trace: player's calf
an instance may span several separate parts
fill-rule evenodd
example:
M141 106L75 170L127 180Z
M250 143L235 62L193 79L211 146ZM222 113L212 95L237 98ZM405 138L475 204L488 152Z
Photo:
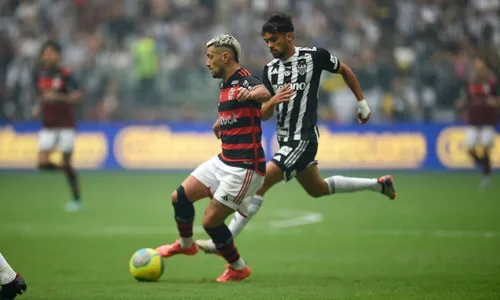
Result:
M217 282L238 281L250 276L250 270L240 255L234 243L233 235L224 222L227 217L234 211L216 200L212 199L204 217L203 222L204 229L208 233L216 247L217 251L228 263L225 272L217 278Z
M70 152L65 152L63 155L63 166L62 168L69 184L72 196L72 200L66 204L66 210L71 212L75 212L79 210L81 206L80 190L78 182L77 174L71 163L71 159L72 153Z

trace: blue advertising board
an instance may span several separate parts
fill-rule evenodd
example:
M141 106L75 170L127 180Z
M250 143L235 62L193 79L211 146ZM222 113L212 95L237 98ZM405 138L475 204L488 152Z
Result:
M320 134L320 143L317 157L321 169L331 169L378 170L382 169L399 170L422 170L473 169L473 163L468 157L464 147L465 135L465 127L456 124L434 125L401 124L395 125L362 125L342 126L324 123L319 126ZM79 124L75 147L74 164L80 169L103 170L168 170L191 169L220 152L220 141L216 139L211 129L212 123L173 123L151 124L129 123L84 123ZM0 125L0 169L33 169L36 163L39 123L17 123L9 125ZM263 142L266 152L266 156L269 160L278 147L276 140L274 122L266 122L264 126ZM492 158L495 168L500 168L500 146L493 150ZM55 152L52 158L56 162L61 160L61 153ZM500 137L497 133L495 145L500 145Z

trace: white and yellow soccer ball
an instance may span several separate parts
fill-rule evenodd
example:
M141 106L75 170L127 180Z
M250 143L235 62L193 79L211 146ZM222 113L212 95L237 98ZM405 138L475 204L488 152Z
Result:
M135 252L132 256L129 263L129 269L132 276L137 280L143 282L150 282L159 280L164 270L164 261L162 257L155 249L148 248L144 248Z

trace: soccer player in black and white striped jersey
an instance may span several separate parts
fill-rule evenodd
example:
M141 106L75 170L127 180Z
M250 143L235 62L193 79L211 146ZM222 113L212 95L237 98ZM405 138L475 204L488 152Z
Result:
M357 116L360 124L366 123L370 116L370 111L356 76L349 67L323 48L304 48L295 46L293 38L294 27L291 16L281 13L276 13L263 25L261 34L267 44L274 59L264 67L263 82L273 97L262 106L262 119L267 120L277 113L277 135L280 149L267 164L264 184L253 198L245 216L236 212L229 226L233 236L238 235L252 217L260 209L264 194L273 186L282 180L289 181L295 177L310 196L315 198L338 193L345 193L361 191L373 191L383 194L392 200L397 198L391 174L377 178L353 178L336 175L326 178L320 176L315 158L317 152L319 136L317 126L318 89L322 70L340 74L353 93L358 102ZM211 240L198 240L197 245L207 253L215 253L215 247Z

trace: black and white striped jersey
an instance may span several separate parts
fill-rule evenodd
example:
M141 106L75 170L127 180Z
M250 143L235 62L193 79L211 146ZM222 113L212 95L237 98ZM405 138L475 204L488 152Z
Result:
M313 47L314 48L295 47L295 52L293 56L286 60L275 59L266 65L263 72L263 82L272 95L279 91L284 85L289 84L294 91L293 95L288 103L282 103L275 107L275 111L277 114L277 130L278 140L282 142L306 140L309 141L317 141L319 136L317 125L318 92L321 74L323 70L333 73L337 73L340 68L340 62L338 58L330 54L326 49Z

